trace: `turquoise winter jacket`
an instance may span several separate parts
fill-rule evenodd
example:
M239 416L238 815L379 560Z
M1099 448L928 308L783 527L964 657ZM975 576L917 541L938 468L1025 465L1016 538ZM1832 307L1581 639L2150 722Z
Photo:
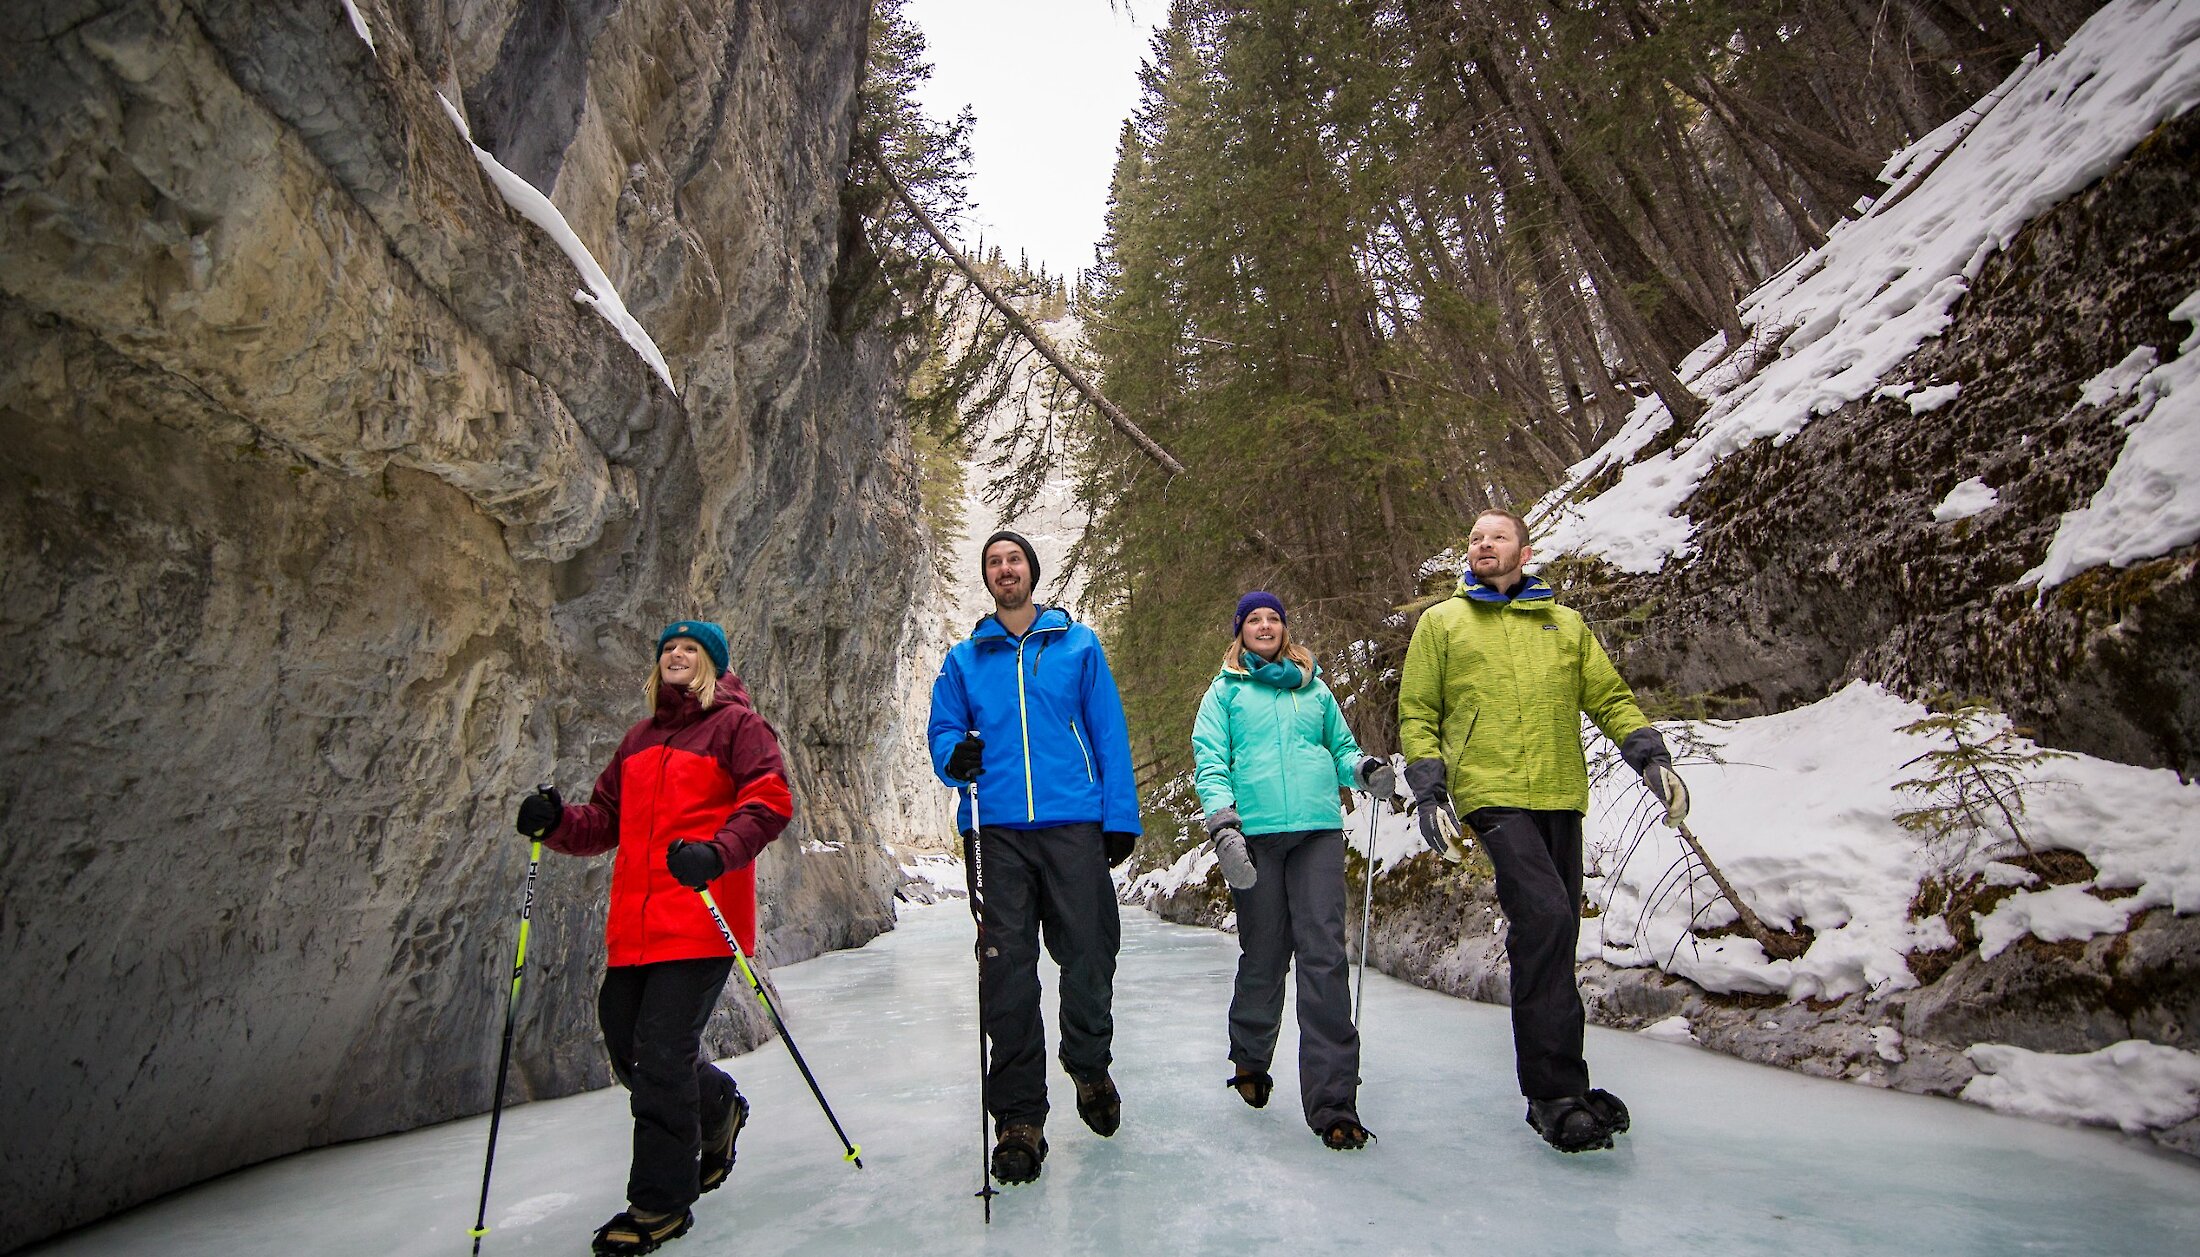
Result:
M1361 753L1336 701L1318 674L1292 689L1263 678L1286 670L1285 682L1298 677L1297 668L1269 664L1255 673L1225 668L1214 678L1200 705L1193 733L1196 790L1208 815L1234 805L1246 835L1340 828L1343 823L1337 789L1352 786Z

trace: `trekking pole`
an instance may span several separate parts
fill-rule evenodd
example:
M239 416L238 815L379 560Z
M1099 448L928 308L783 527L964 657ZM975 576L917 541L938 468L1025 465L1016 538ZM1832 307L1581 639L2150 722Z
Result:
M489 1232L485 1224L486 1207L514 1034L514 1024L524 968L538 868L542 857L543 843L539 834L533 838L524 885L516 956L513 968L492 1107L480 1197L475 1224L471 1230L473 1254L478 1257L483 1237ZM538 793L552 793L549 784L538 785Z
M1361 953L1359 960L1358 986L1354 996L1353 1022L1357 1030L1361 1020L1361 1006L1364 994L1370 935L1372 902L1372 885L1375 872L1375 859L1377 812L1374 796L1370 792L1368 840L1363 878L1365 886L1363 905Z
M974 778L967 787L972 816L972 823L966 856L971 875L971 909L976 925L975 951L979 977L978 990L978 1035L980 1070L981 1190L975 1194L983 1200L985 1221L989 1226L991 1198L1000 1193L992 1185L990 1176L988 1112L985 1101L988 1058L988 1042L984 1025L984 1005L985 929L983 915L984 875L977 783Z
M739 944L707 888L698 888L697 892L730 949L743 976L772 1019L785 1045L844 1148L844 1159L862 1169L861 1148L850 1141L826 1100L819 1085L794 1041L786 1024L752 968L748 957Z

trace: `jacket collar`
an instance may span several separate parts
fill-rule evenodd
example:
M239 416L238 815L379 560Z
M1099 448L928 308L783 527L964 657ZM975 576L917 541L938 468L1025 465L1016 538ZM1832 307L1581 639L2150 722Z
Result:
M971 635L971 640L980 643L995 641L1012 644L1018 639L1002 626L995 614L988 614L978 621ZM1060 607L1044 606L1024 636L1042 632L1066 630L1072 621L1070 615Z
M1470 572L1462 575L1454 596L1484 603L1503 605L1508 603L1532 605L1555 602L1555 594L1539 576L1530 574L1525 576L1523 582L1510 597L1489 586L1482 584Z
M1258 655L1248 651L1242 653L1238 667L1224 666L1219 675L1227 679L1256 681L1281 690L1296 690L1304 687L1310 679L1297 664L1287 659L1281 659L1271 662L1261 661ZM1313 676L1318 678L1323 671L1317 662L1313 668Z
M702 718L706 713L692 693L686 687L660 682L652 720L659 725L684 726ZM713 710L727 705L754 708L743 683L737 674L729 672L719 678L715 689Z

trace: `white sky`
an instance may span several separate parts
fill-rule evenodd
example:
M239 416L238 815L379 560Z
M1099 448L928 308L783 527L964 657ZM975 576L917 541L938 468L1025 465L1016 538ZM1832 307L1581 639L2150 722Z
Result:
M951 231L963 246L976 246L980 235L1012 259L1021 248L1052 274L1073 274L1094 264L1094 245L1101 236L1119 128L1138 102L1137 70L1148 50L1152 27L1166 18L1166 0L1028 0L911 0L904 12L924 33L934 74L919 93L925 112L944 121L967 103L976 113L971 215Z

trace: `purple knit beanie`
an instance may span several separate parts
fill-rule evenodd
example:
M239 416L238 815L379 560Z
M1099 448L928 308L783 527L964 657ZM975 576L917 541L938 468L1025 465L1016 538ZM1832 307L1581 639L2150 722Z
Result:
M1232 637L1241 635L1244 621L1252 610L1262 608L1272 609L1287 625L1288 617L1282 603L1274 594L1264 591L1253 591L1242 596L1237 603L1232 629Z

